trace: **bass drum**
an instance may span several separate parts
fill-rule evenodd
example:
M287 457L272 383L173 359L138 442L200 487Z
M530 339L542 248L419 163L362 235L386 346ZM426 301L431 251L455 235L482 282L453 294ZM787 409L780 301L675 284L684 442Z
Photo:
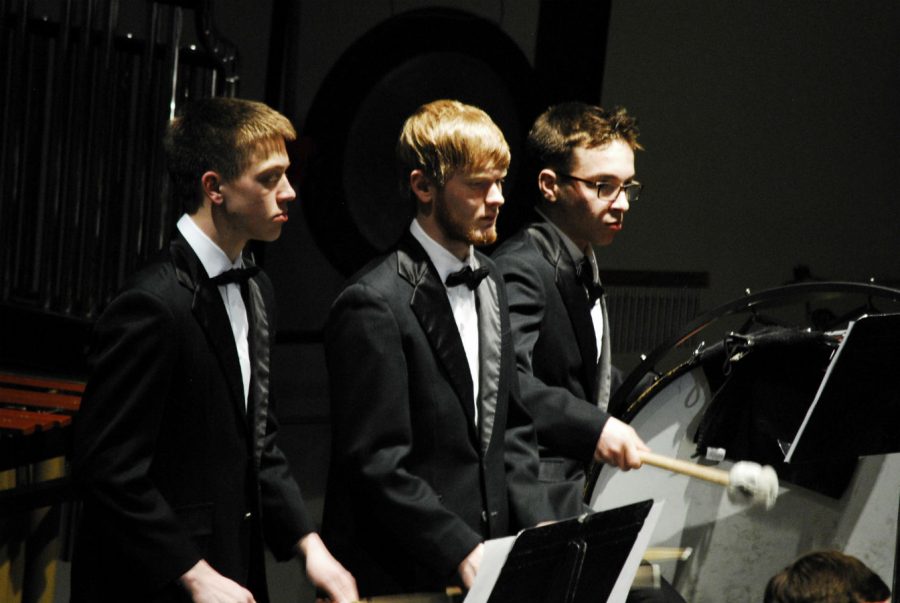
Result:
M862 457L841 498L837 499L782 482L777 502L771 511L731 501L722 486L647 466L627 473L607 466L600 471L591 502L593 510L606 510L649 498L664 501L663 510L650 546L692 548L692 553L686 561L659 563L662 573L688 601L696 603L731 601L761 601L767 580L803 553L816 549L835 548L858 557L891 585L893 572L900 486L900 454ZM713 397L703 366L687 366L678 374L670 376L662 387L652 386L646 393L649 397L630 423L654 452L690 461L697 447L693 438ZM734 463L726 460L715 465L727 472Z

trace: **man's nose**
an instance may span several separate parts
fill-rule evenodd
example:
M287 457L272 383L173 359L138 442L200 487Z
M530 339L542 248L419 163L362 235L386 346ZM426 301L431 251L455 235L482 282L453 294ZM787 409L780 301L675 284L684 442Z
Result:
M619 211L626 212L630 209L630 205L628 201L625 188L620 188L610 207Z
M286 175L285 175L281 186L278 192L277 198L279 203L289 202L295 200L297 195L294 189L290 183Z
M490 204L497 205L502 205L505 201L502 191L502 186L499 182L491 185L486 198L486 202Z

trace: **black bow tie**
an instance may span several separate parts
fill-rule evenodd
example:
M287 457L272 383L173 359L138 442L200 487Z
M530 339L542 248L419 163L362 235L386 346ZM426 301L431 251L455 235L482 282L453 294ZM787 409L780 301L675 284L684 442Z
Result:
M482 280L488 275L489 271L487 267L482 266L474 270L469 266L465 267L448 275L445 282L448 287L452 287L464 284L471 290L476 289Z
M224 285L232 283L242 284L246 282L260 271L259 266L251 265L243 268L231 269L223 272L216 276L209 279L209 282L214 285Z
M576 274L578 282L585 288L590 305L593 306L597 300L604 295L604 289L600 282L594 280L593 269L589 260L585 257L578 265L576 269Z

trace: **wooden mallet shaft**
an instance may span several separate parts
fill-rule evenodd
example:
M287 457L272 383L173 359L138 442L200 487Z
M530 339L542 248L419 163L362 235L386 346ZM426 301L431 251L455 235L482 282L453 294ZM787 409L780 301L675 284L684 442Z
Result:
M642 462L654 466L674 472L716 483L725 486L729 486L731 482L729 472L717 468L700 465L682 460L661 455L656 453L644 451L639 451Z
M768 509L773 506L778 495L779 487L777 474L771 466L762 466L755 462L739 461L729 471L684 461L650 452L639 451L639 455L643 463L724 486L728 489L729 497L735 500L750 498L753 504L762 504Z

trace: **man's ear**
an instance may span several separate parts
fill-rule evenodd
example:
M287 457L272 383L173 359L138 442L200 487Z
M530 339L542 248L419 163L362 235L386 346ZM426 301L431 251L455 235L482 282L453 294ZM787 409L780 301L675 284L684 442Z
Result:
M546 168L541 170L538 176L538 187L543 198L550 203L554 203L557 199L557 175L552 169Z
M410 189L420 203L432 203L436 187L430 178L420 169L415 169L410 174L409 182Z
M223 196L220 189L222 181L221 177L216 171L206 171L201 177L201 183L204 197L209 199L211 203L217 205L223 203Z

